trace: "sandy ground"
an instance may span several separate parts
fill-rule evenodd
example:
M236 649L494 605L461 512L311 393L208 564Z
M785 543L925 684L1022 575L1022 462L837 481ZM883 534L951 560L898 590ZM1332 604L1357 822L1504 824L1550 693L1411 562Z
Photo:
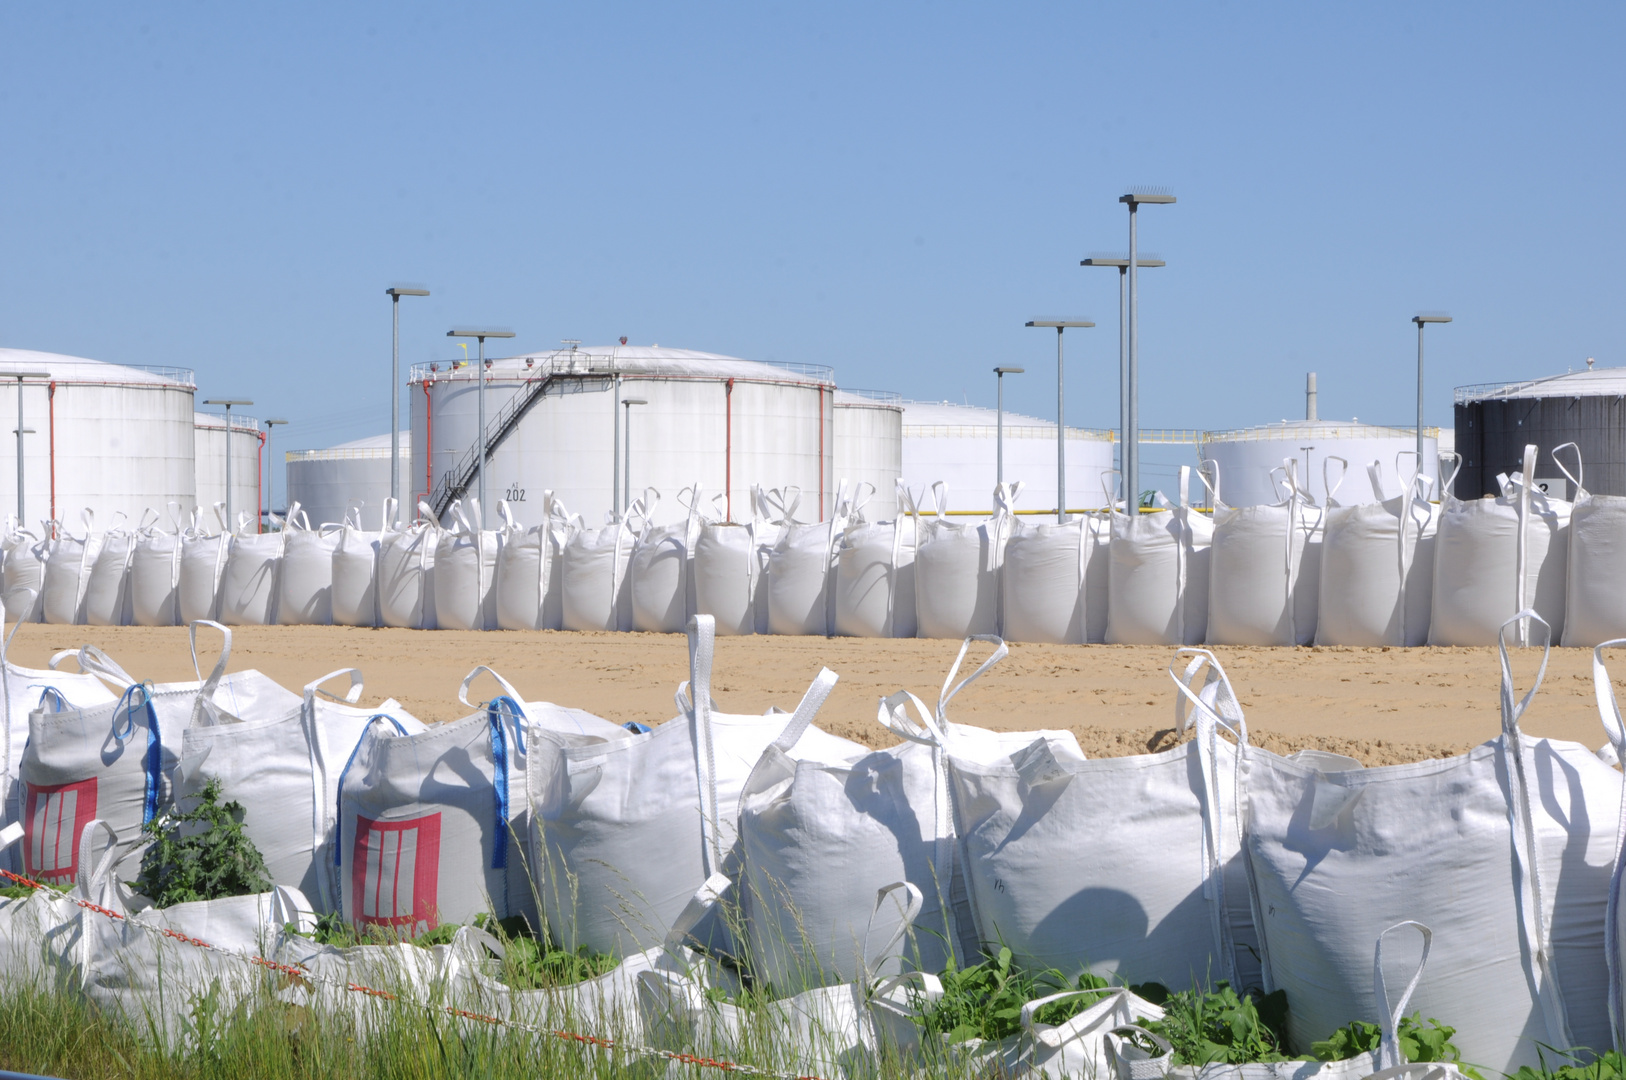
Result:
M546 632L434 632L336 627L236 627L229 669L257 668L294 690L338 667L358 667L366 674L365 703L393 696L426 722L456 719L469 711L456 700L460 679L478 664L489 664L527 698L583 708L612 720L658 723L676 714L672 694L687 675L687 647L682 635ZM1238 692L1255 742L1285 753L1311 746L1352 755L1370 766L1454 754L1495 736L1499 726L1499 663L1494 648L1219 648L1215 650ZM1010 645L1010 655L954 701L949 716L959 722L1006 730L1062 728L1073 731L1091 757L1132 754L1173 744L1175 690L1166 672L1175 651L1164 647ZM957 641L768 637L718 639L713 695L726 712L762 712L772 705L791 710L821 665L841 677L817 722L826 729L878 748L898 741L874 719L879 697L907 688L931 704L958 649ZM53 653L88 643L98 645L138 677L158 682L193 679L185 628L120 628L25 625L12 643L12 662L42 668ZM1593 695L1590 649L1555 649L1543 684L1524 720L1527 733L1581 741L1594 749L1605 741ZM1521 695L1540 664L1539 651L1514 652L1514 672ZM496 685L488 680L471 689L471 701L492 696ZM967 659L966 674L988 650L979 644ZM205 630L199 645L218 649Z

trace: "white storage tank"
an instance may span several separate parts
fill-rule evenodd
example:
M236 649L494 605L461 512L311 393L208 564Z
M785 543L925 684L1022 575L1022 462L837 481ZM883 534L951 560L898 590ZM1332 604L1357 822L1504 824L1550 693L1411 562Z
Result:
M566 349L487 361L487 523L496 523L495 502L506 498L520 521L535 525L545 489L596 527L612 509L612 492L629 473L633 496L652 486L663 494L656 520L674 521L684 513L675 498L681 489L700 482L705 498L724 492L726 509L737 520L748 519L750 486L799 486L803 492L799 517L816 521L828 514L834 490L833 372L824 366L769 364L657 345ZM409 491L444 516L453 499L476 496L477 392L474 363L415 364L410 373L412 456ZM630 461L617 462L617 448L626 451L626 398L645 402L630 408Z
M900 394L883 391L837 389L834 397L835 477L855 485L866 482L874 486L875 492L864 512L871 521L892 517L896 509L896 483L902 474L903 407Z
M32 350L0 348L0 513L15 513L17 504L16 419L19 372L26 375L21 389L24 418L24 521L37 530L41 521L59 518L78 530L83 509L94 511L98 527L104 527L120 512L135 522L149 506L161 512L170 500L190 507L194 491L192 422L194 379L189 369L136 367Z
M363 529L374 530L382 528L382 508L390 493L390 433L385 433L323 449L290 451L285 454L287 502L298 501L314 524L344 521L347 509L353 504L359 504ZM400 438L400 464L403 492L410 490L411 455L410 432L402 431ZM413 515L412 508L404 507L401 515L409 520Z
M955 404L908 401L903 403L902 474L907 487L916 492L940 480L947 485L950 510L991 509L996 479L997 410ZM1024 510L1054 509L1057 483L1057 424L1006 410L1003 420L1005 482L1021 481L1026 486L1018 507ZM1066 480L1069 511L1104 507L1103 475L1114 470L1113 434L1108 431L1068 427L1066 431Z
M212 509L215 503L226 501L226 454L228 433L225 413L194 413L196 497L192 504L203 508L205 522L210 529L218 528ZM258 522L261 505L261 450L264 441L259 420L233 411L230 415L232 497L230 501L234 529L242 513L250 514L252 522ZM258 525L250 524L249 531L258 531Z
M1198 448L1200 457L1218 462L1221 499L1230 506L1247 506L1280 502L1284 491L1271 481L1270 470L1281 467L1285 458L1297 458L1300 482L1319 505L1326 502L1324 475L1329 455L1347 460L1350 474L1336 492L1340 504L1376 502L1366 468L1373 460L1380 461L1386 499L1400 494L1400 477L1410 477L1415 455L1415 429L1378 426L1353 421L1300 420L1231 431L1205 432ZM1424 428L1425 476L1438 477L1438 428ZM1338 465L1333 464L1329 475L1338 484ZM1437 489L1430 497L1438 499Z

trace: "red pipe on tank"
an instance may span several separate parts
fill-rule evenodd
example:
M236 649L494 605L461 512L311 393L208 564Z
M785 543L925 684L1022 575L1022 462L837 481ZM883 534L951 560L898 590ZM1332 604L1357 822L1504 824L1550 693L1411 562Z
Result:
M725 404L725 501L727 520L732 523L731 497L732 493L731 470L731 414L732 394L734 386L734 379L730 378L726 381Z
M820 514L820 521L825 520L825 468L824 464L825 450L824 427L824 388L820 386L819 443L819 470L820 498L819 502Z
M422 384L426 402L426 436L425 440L426 472L426 486L423 495L423 499L427 499L432 489L432 399L430 395L430 379L425 379Z
M57 384L54 380L49 383L48 391L49 417L48 429L49 433L50 491L50 517L53 522L57 520L56 500L55 455L54 396ZM53 525L53 538L55 538L55 529Z
M259 509L264 493L262 489L263 455L265 440L264 431L258 432L256 482L256 529L257 535L261 530ZM267 517L272 507L267 505ZM228 429L228 454L230 450Z

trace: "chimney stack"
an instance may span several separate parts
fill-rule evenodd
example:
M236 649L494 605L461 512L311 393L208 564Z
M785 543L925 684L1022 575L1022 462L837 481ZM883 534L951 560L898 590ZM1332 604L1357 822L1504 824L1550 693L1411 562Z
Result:
M1311 372L1307 374L1306 389L1306 420L1313 421L1318 420L1317 391L1317 380L1316 373Z

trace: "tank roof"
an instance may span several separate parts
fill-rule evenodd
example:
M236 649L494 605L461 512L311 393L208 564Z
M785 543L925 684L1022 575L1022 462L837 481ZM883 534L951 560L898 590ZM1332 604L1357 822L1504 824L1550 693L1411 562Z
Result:
M25 349L0 348L0 380L9 372L47 372L52 381L63 383L109 383L196 387L194 372L190 369L174 367L157 367L113 364L86 358Z
M998 410L949 402L929 402L906 400L902 403L905 434L918 436L939 434L949 436L956 434L953 430L928 431L919 429L972 429L991 433L999 426ZM1047 430L1054 434L1056 422L1008 410L1004 412L1004 425L1007 437L1034 437ZM1112 438L1111 432L1069 426L1067 430L1085 437Z
M582 346L489 359L493 377L527 372L527 359L534 367L550 362L565 370L578 370L584 374L600 371L639 375L708 377L783 382L789 377L795 381L834 385L834 369L823 365L754 361L693 350L633 345ZM467 371L461 360L412 365L409 380L449 376Z
M1553 397L1626 396L1626 367L1610 368L1594 368L1522 381L1468 385L1455 388L1454 401L1459 405L1482 400L1527 399Z
M1378 439L1389 438L1415 440L1415 427L1395 427L1363 423L1353 418L1348 422L1321 420L1292 420L1249 428L1220 431L1205 431L1200 441L1205 444L1215 442L1271 441L1277 440L1288 441L1306 438L1331 439ZM1439 428L1424 426L1425 438L1438 438Z

